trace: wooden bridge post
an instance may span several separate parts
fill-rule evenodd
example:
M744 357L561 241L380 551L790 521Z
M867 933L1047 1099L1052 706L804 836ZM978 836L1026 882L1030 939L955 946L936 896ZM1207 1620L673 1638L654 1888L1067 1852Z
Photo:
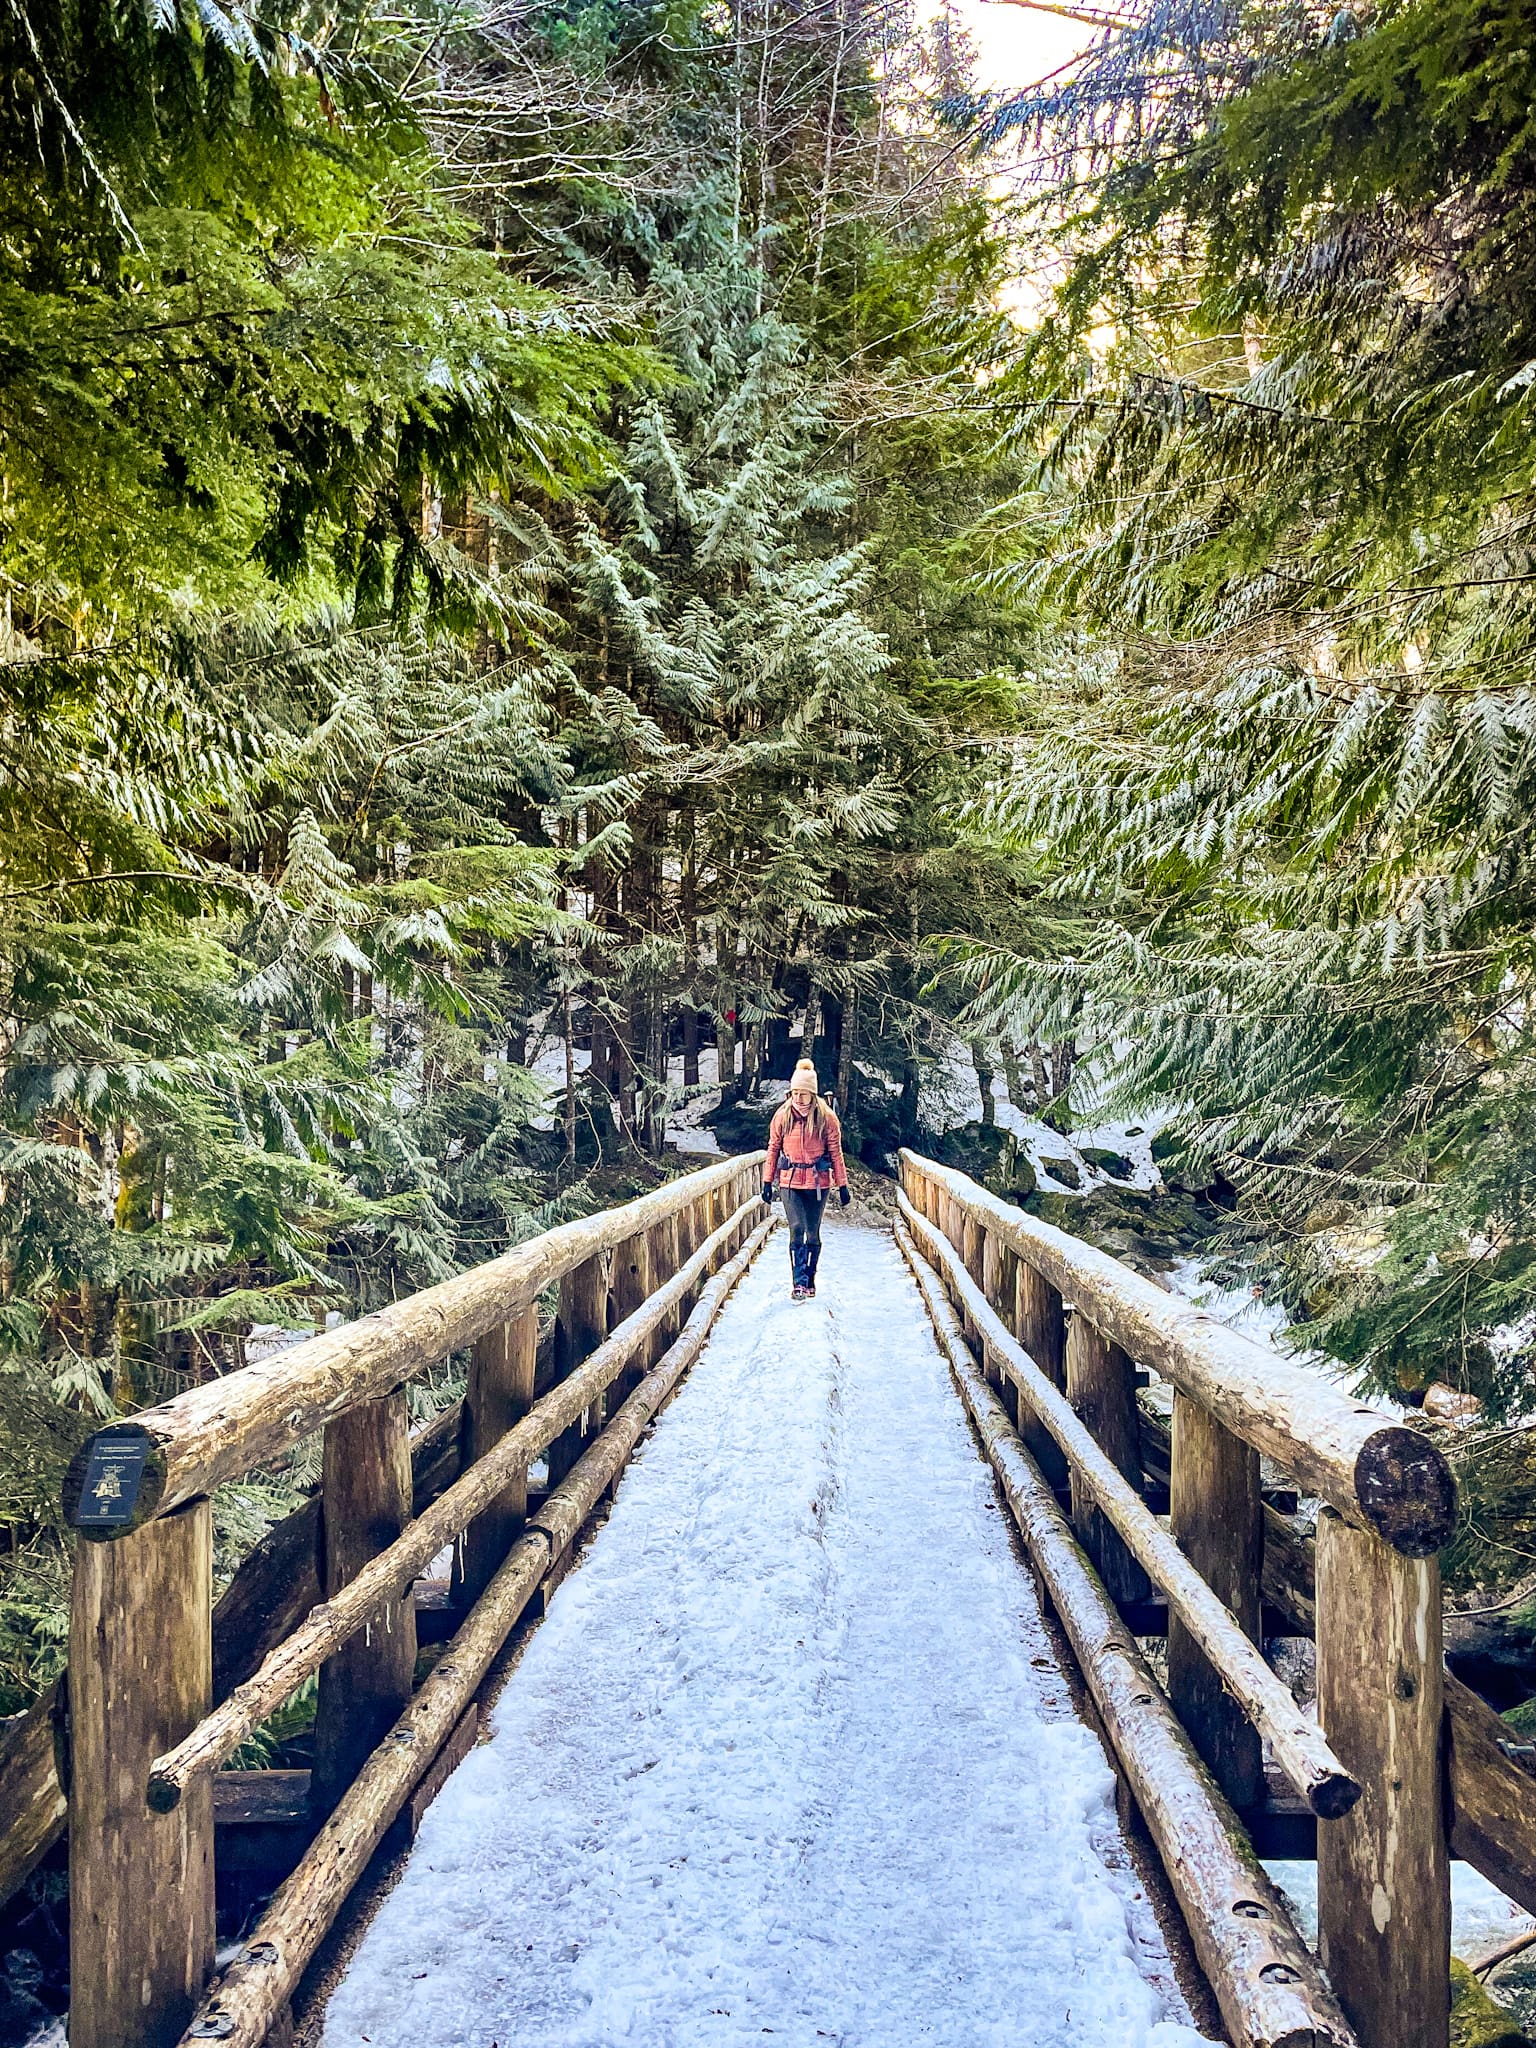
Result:
M668 1217L650 1226L647 1231L647 1257L653 1287L659 1287L672 1278L682 1262L677 1217ZM680 1311L675 1308L669 1311L657 1334L658 1353L668 1348L680 1332L683 1319Z
M113 1542L79 1541L74 1572L68 1677L73 1747L73 1779L69 1806L71 1941L70 2048L173 2048L191 2019L214 1962L214 1849L211 1779L199 1779L171 1814L150 1812L145 1795L154 1758L190 1733L212 1705L212 1527L210 1502L202 1498Z
M468 1471L533 1405L538 1335L538 1308L532 1304L508 1322L495 1328L473 1348L463 1411L461 1469ZM470 1524L455 1551L453 1574L453 1603L465 1611L474 1605L522 1531L527 1513L527 1475L525 1467L490 1507Z
M1449 2033L1450 1895L1442 1752L1443 1669L1440 1572L1437 1558L1409 1559L1325 1507L1319 1517L1316 1544L1318 1699L1322 1731L1344 1765L1365 1789L1357 1805L1342 1818L1318 1822L1319 1953L1362 2048L1447 2048Z
M981 1286L987 1302L1006 1320L1009 1312L1001 1303L1001 1246L995 1233L981 1226L979 1230L980 1272L973 1275ZM1005 1376L991 1345L983 1345L983 1371L988 1384L1001 1393L1005 1383Z
M1019 1263L1017 1253L993 1232L987 1232L987 1255L990 1262L987 1271L988 1298L1007 1329L1017 1336L1017 1271ZM1020 1404L1017 1385L998 1363L995 1383L1009 1418L1016 1428L1020 1419Z
M348 1410L324 1426L322 1464L320 1582L327 1599L349 1583L365 1565L399 1538L411 1518L413 1493L407 1396L403 1388ZM411 1698L417 1649L414 1596L409 1590L403 1598L384 1601L367 1628L323 1663L319 1676L311 1798L319 1811L330 1811Z
M642 1232L616 1246L612 1262L611 1295L613 1321L616 1326L640 1308L658 1283L653 1271L651 1232ZM664 1348L654 1337L619 1375L605 1395L605 1416L614 1415Z
M1073 1315L1066 1345L1066 1389L1069 1400L1091 1434L1126 1478L1139 1488L1142 1477L1138 1415L1131 1360L1078 1310ZM1072 1524L1112 1598L1118 1602L1145 1600L1150 1589L1148 1578L1076 1473L1072 1474Z
M1020 1343L1048 1379L1065 1393L1066 1387L1065 1355L1066 1345L1065 1319L1061 1294L1021 1257L1016 1269L1014 1329ZM1020 1431L1026 1445L1050 1487L1059 1492L1067 1485L1067 1460L1045 1427L1031 1416L1025 1403L1020 1418Z
M557 1379L564 1380L607 1336L608 1254L600 1252L569 1271L560 1281L555 1342ZM560 1484L581 1457L586 1432L584 1418L580 1418L550 1443L546 1455L549 1488Z
M1170 1498L1172 1534L1252 1642L1261 1642L1261 1583L1264 1537L1259 1454L1216 1421L1198 1403L1176 1391L1173 1411ZM1249 1718L1226 1691L1218 1675L1175 1616L1170 1615L1168 1638L1168 1694L1175 1711L1225 1795L1238 1810L1259 1804L1264 1792L1261 1741Z

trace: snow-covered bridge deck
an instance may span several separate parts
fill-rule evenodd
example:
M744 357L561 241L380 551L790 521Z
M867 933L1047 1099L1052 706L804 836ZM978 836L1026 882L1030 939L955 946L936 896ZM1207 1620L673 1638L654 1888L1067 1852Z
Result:
M671 1409L620 1485L611 1518L558 1594L504 1691L490 1730L430 1810L403 1878L383 1903L328 2008L324 2048L599 2048L598 2044L846 2043L846 2048L968 2048L1028 2042L1039 2048L1195 2048L1197 2035L1113 1816L1111 1775L1099 1740L1077 1721L1034 1596L903 1260L888 1235L851 1227L830 1232L819 1299L792 1306L777 1244L749 1271Z
M1455 1475L1431 1438L1183 1303L1122 1264L938 1162L904 1150L894 1234L838 1229L819 1304L791 1306L758 1191L762 1154L720 1160L603 1213L564 1223L432 1289L96 1433L72 1465L65 1506L79 1528L70 1666L73 2048L164 2048L209 2039L272 2048L303 1974L398 1814L417 1816L477 1719L476 1694L521 1614L555 1589L481 1745L452 1779L324 2015L328 2048L523 2048L758 2040L1194 2048L1195 2032L1111 1814L1108 1761L1078 1719L1034 1602L1037 1576L1084 1680L1233 2048L1448 2048L1451 1854L1536 1911L1536 1785L1496 1713L1444 1671L1437 1555L1456 1518ZM316 1769L293 1816L298 1837L258 1924L213 1974L219 1816L253 1790L220 1768L317 1671ZM212 1493L323 1429L323 1513L290 1516L212 1609ZM50 1724L37 1716L13 1813L11 1861L46 1847L64 1796ZM446 1544L459 1544L452 1642L418 1683L415 1587ZM1275 1832L1318 1857L1318 1955L1309 1951L1258 1855ZM472 1356L463 1404L412 1440L405 1383L455 1352ZM1302 1709L1264 1653L1265 1611L1317 1643L1317 1716ZM561 1586L579 1531L644 1444L585 1563ZM1173 1390L1173 1430L1138 1403L1138 1369ZM1167 1632L1166 1686L1137 1640Z

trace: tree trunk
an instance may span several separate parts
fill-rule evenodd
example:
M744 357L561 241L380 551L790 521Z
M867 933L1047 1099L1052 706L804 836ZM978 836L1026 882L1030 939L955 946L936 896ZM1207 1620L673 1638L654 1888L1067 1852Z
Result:
M683 1042L682 1055L683 1070L682 1077L685 1090L699 1087L699 1013L691 1001L684 1004L681 1017Z
M899 1112L901 1143L909 1148L917 1142L920 1086L920 1070L916 1056L909 1056L903 1067Z
M1043 1049L1036 1038L1031 1038L1028 1047L1028 1052L1035 1095L1035 1112L1038 1117L1045 1117L1051 1101L1051 1091Z
M844 1125L846 1138L851 1142L856 1133L853 1097L854 1070L853 1066L857 1018L856 995L851 988L842 1005L839 1039L836 1092L837 1108Z
M803 1024L800 1043L800 1058L813 1059L814 1055L820 996L817 984L813 980L808 983Z
M565 1072L564 1077L564 1163L567 1170L573 1169L576 1155L577 1109L576 1076L574 1057L574 1034L571 995L567 989L563 1000Z
M1028 1101L1016 1047L1007 1039L1002 1042L1001 1059L1005 1084L1005 1091L1012 1106L1022 1111L1028 1107Z
M971 1050L980 1094L980 1121L984 1128L996 1126L996 1105L993 1092L994 1074L982 1040L978 1039L972 1042Z

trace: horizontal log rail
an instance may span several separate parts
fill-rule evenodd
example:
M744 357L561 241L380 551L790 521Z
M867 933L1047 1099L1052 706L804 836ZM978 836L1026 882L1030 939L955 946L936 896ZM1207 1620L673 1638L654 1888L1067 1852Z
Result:
M260 1669L171 1751L155 1759L147 1782L148 1805L158 1813L174 1810L195 1778L213 1771L314 1672L365 1627L385 1602L411 1585L436 1555L452 1543L488 1505L595 1402L707 1271L713 1261L761 1204L754 1197L708 1237L691 1258L566 1379L534 1405L528 1414L414 1521L397 1541L378 1553L335 1597L317 1607L264 1661Z
M1450 1536L1455 1512L1455 1483L1443 1455L1421 1435L1156 1286L1109 1255L1021 1211L956 1171L903 1151L903 1166L965 1209L1126 1353L1196 1401L1231 1432L1292 1474L1300 1487L1408 1558L1436 1555Z
M1140 1810L1158 1846L1204 1971L1233 2041L1252 2048L1353 2048L1354 2036L1277 1891L1077 1542L1060 1506L971 1354L938 1272L922 1257L911 1233L898 1221L896 1241L913 1272L947 1362L1034 1566L1066 1633Z
M243 2048L261 2048L315 1951L431 1757L450 1735L505 1639L700 1352L719 1311L778 1220L771 1214L704 1289L681 1334L553 1494L513 1548L407 1709L369 1758L293 1874L282 1884L260 1922L206 1998L183 2039L186 2044L217 2037Z
M1296 1705L1291 1694L1174 1541L1099 1446L1070 1405L1008 1331L951 1246L903 1195L899 1199L902 1219L929 1261L940 1268L952 1291L1025 1398L1034 1417L1045 1426L1147 1573L1166 1593L1170 1607L1183 1620L1228 1689L1269 1742L1285 1774L1313 1811L1331 1818L1344 1813L1359 1799L1361 1789L1340 1763L1318 1729Z
M624 1206L559 1226L495 1259L390 1306L218 1380L194 1388L89 1438L69 1467L64 1496L65 1516L87 1539L120 1540L145 1522L209 1494L222 1482L278 1458L322 1425L400 1386L509 1320L562 1278L626 1240L667 1222L741 1178L744 1158L738 1156L673 1181ZM113 1495L111 1516L97 1517L85 1483L107 1454L118 1459L117 1487L134 1489L131 1503Z
M692 1360L725 1298L774 1225L757 1200L763 1153L721 1160L615 1209L558 1228L454 1280L96 1433L71 1467L65 1506L78 1532L70 1642L71 2048L172 2048L177 2039L230 2039L229 2000L253 2045L277 2026L296 1972L272 1971L273 1955L308 1957L397 1813L424 1804L465 1738L466 1712L488 1666L531 1599L547 1599L571 1559L579 1530ZM278 1897L280 1946L258 1940L220 1988L227 2006L199 2014L214 1967L215 1777L232 1750L318 1672L313 1772L305 1774L312 1844ZM275 1458L323 1429L323 1490L266 1539L214 1612L210 1488ZM41 1714L6 1744L29 1780L16 1798L20 1865L36 1858L64 1787ZM412 1439L403 1392L408 1379L466 1348L472 1357L463 1401ZM461 1617L450 1647L418 1687L419 1621L437 1642L449 1612ZM418 1618L422 1573L451 1545L455 1571ZM558 1287L554 1327L540 1335L541 1296ZM529 1498L529 1470L542 1455L548 1476L541 1498Z
M953 1170L904 1150L896 1231L1036 1569L1079 1655L1120 1766L1151 1829L1238 2048L1356 2041L1360 2048L1448 2048L1451 1847L1519 1897L1535 1896L1536 1786L1498 1745L1496 1717L1444 1675L1438 1551L1453 1527L1456 1487L1442 1454L1424 1435L1166 1293L1113 1258L1017 1209ZM1257 1997L1245 1950L1223 1936L1221 1885L1238 1881L1230 1860L1192 1871L1184 1844L1226 1834L1239 1864L1254 1860L1241 1820L1267 1810L1260 1737L1315 1813L1320 1956L1327 1982L1289 1953L1261 1981L1337 1997L1337 2008L1290 2020ZM1311 1617L1317 1643L1318 1722L1300 1716L1262 1654L1264 1602ZM1313 1545L1263 1499L1260 1453L1320 1506ZM1166 1595L1167 1684L1157 1687L1128 1639L1155 1617L1146 1597L1148 1578ZM1138 1367L1173 1388L1172 1430L1149 1428L1136 1399ZM1145 1496L1147 1449L1166 1478L1167 1529ZM1266 1924L1273 1902L1258 1890L1230 1911ZM1179 1734L1204 1768L1192 1778L1170 1750ZM1169 1775L1187 1794L1183 1814L1168 1802Z

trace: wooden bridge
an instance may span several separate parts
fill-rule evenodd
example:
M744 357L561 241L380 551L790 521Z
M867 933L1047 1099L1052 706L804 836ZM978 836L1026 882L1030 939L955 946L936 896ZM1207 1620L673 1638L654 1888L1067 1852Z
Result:
M717 1315L769 1235L756 1155L714 1164L621 1208L558 1228L483 1267L96 1434L73 1465L67 1507L80 1533L66 1691L11 1728L0 1764L0 1895L16 1886L68 1821L72 1940L70 2038L75 2048L171 2048L184 2041L281 2042L295 1986L382 1842L409 1830L473 1739L477 1692L515 1625L547 1603L585 1525L704 1346ZM1070 1644L1117 1773L1124 1818L1145 1823L1234 2048L1447 2048L1451 1861L1460 1856L1536 1912L1536 1788L1495 1713L1443 1670L1438 1563L1456 1507L1449 1469L1427 1439L935 1163L904 1153L895 1237L1049 1607ZM211 1493L324 1429L322 1493L267 1538L214 1607ZM215 1887L241 1866L242 1839L281 1820L300 1845L258 1925L215 1975ZM313 1774L227 1769L241 1745L313 1674L319 1683ZM412 1378L464 1350L472 1357L464 1402L411 1439L405 1389ZM1316 1855L1320 1927L1313 1956L1259 1858ZM1262 1652L1270 1636L1316 1635L1319 1715L1304 1715ZM1137 1395L1154 1377L1172 1390L1171 1429ZM1166 1636L1166 1687L1152 1674L1142 1644ZM418 1683L419 1645L447 1642ZM904 1282L891 1317L918 1313ZM452 1550L448 1587L431 1571Z

